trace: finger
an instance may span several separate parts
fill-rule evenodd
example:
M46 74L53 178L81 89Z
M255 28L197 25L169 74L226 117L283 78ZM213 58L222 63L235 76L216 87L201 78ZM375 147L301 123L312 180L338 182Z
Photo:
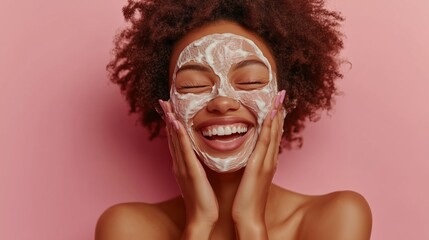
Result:
M273 109L268 113L264 120L262 125L260 134L259 134L257 142L253 151L248 161L247 166L249 168L253 168L258 169L261 167L271 141L271 129L272 121L276 114L277 110L275 109L274 109L277 104L278 98L278 94L273 100Z
M279 92L279 99L278 110L282 109L283 107L283 103L285 98L286 92L287 91L283 90Z
M282 90L281 93L279 108L279 111L277 115L278 121L278 129L277 133L278 133L277 141L277 145L280 147L281 142L284 131L284 122L286 115L286 111L283 103L285 98L286 92L285 90ZM276 158L278 154L278 150L276 153Z
M167 138L169 146L170 154L172 154L172 158L174 154L174 150L172 147L172 138L171 126L170 121L167 115L167 111L165 103L163 100L159 99L159 105L161 106L162 110L162 115L163 113L162 119L164 120L165 124L165 126L167 134Z
M167 127L168 140L169 148L172 159L173 169L173 173L176 175L183 171L180 168L180 164L179 166L180 158L180 152L178 151L177 144L178 146L177 141L178 143L177 137L172 125L171 121L169 117L166 117Z
M167 102L160 100L159 101L160 105L163 110L165 115L164 119L166 123L166 127L168 139L168 141L170 153L172 157L173 169L173 173L176 175L181 174L185 174L185 168L181 166L181 155L177 137L175 122L174 123L175 120L170 110L171 108Z
M279 145L280 143L281 137L283 133L283 128L285 113L283 102L284 102L286 92L287 91L283 90L278 93L278 96L274 105L274 107L277 111L276 110L275 115L273 121L277 123L277 125L274 129L272 126L272 132L273 132L277 133L272 136L275 137L275 145ZM274 152L278 152L278 149L274 149L277 150Z
M278 101L276 106L274 107L277 107L277 112L273 122L273 125L271 129L272 144L271 144L267 154L267 159L263 162L268 164L267 168L270 169L275 169L277 165L279 148L283 131L284 115L284 108L283 103L285 96L286 92L287 91L283 90L279 92L279 94Z
M166 113L171 124L170 125L170 130L173 132L174 136L174 147L176 154L176 162L182 174L186 174L186 166L183 166L184 162L183 160L184 158L183 154L184 150L181 148L178 133L180 129L179 128L179 122L176 118L172 110L173 109L170 102L166 101L163 105L165 109Z
M181 153L183 157L183 162L190 177L196 177L202 174L205 174L201 164L196 155L194 151L188 134L183 125L179 122L178 123L179 127L177 131L178 138L178 142L180 147Z
M277 157L279 149L279 130L280 132L279 125L280 125L279 121L281 113L277 112L272 122L270 134L270 144L269 146L263 162L264 168L264 172L267 173L274 173L277 163Z
M279 129L278 134L279 144L280 144L282 137L284 131L283 131L285 116L286 116L286 112L284 108L285 107L281 107L281 108L277 117L278 117L278 131Z
M164 105L166 108L167 112L173 112L173 108L170 101L166 101L165 103L164 101Z
M177 169L176 175L177 174L178 174L182 176L186 176L187 174L187 167L183 164L185 163L184 159L183 152L184 151L180 145L180 141L178 131L178 122L175 118L173 113L169 112L167 115L170 123L171 136L172 142L172 146L174 150L175 154L175 159L174 159Z

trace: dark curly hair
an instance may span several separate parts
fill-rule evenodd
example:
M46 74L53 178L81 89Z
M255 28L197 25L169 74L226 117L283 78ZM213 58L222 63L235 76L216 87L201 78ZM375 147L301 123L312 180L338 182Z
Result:
M115 57L107 66L111 81L119 85L130 106L130 113L138 113L143 126L147 127L151 138L157 137L164 123L156 111L157 99L169 99L169 87L168 74L170 58L175 43L192 30L216 21L223 20L233 21L262 38L271 49L277 65L278 89L285 89L287 93L285 107L288 113L284 125L283 146L302 145L302 138L299 134L302 130L307 119L318 120L319 110L332 109L333 97L336 93L335 80L343 77L339 70L340 64L338 53L343 48L342 35L338 30L343 19L339 13L325 9L324 0L155 0L128 0L128 4L122 9L125 19L129 25L116 36L114 52Z

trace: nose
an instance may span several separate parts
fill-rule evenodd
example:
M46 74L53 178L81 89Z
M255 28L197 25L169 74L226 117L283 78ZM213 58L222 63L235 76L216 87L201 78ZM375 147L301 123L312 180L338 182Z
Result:
M238 101L231 98L222 96L218 96L210 101L207 106L207 110L210 112L224 114L229 111L234 111L239 109L240 105Z

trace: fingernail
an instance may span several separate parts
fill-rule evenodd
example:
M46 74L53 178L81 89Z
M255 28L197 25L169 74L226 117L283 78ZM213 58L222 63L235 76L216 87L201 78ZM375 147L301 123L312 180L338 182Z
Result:
M166 112L165 107L163 100L160 99L158 100L161 107L165 115Z
M286 91L284 90L283 89L280 93L280 95L279 106L282 102L283 104L283 102L285 98Z
M173 113L168 112L167 115L167 117L170 123L174 123L175 119L174 118Z
M279 92L275 98L274 103L274 108L278 108L279 104L280 97L279 93L280 94Z
M177 131L181 128L180 127L179 124L177 120L175 120L174 119L173 124Z
M273 111L272 109L271 116L271 120L273 120L277 112L277 111L275 108Z

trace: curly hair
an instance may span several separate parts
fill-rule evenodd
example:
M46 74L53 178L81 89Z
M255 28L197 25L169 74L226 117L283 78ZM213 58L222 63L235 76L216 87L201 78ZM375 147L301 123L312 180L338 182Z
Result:
M157 99L169 99L169 88L168 73L170 58L175 43L192 30L217 21L224 20L236 22L246 29L258 35L271 49L277 65L278 88L286 90L287 94L284 106L288 113L284 123L283 146L302 146L302 138L300 134L304 127L307 119L314 121L318 119L320 110L330 110L333 104L333 97L337 94L335 80L342 77L338 55L343 46L342 35L339 28L343 18L340 13L325 9L324 0L213 0L139 0L128 0L128 4L123 9L124 18L129 25L115 37L114 58L107 66L111 81L119 85L130 106L130 113L139 113L141 124L149 129L151 139L158 136L164 124L160 115L156 111Z

